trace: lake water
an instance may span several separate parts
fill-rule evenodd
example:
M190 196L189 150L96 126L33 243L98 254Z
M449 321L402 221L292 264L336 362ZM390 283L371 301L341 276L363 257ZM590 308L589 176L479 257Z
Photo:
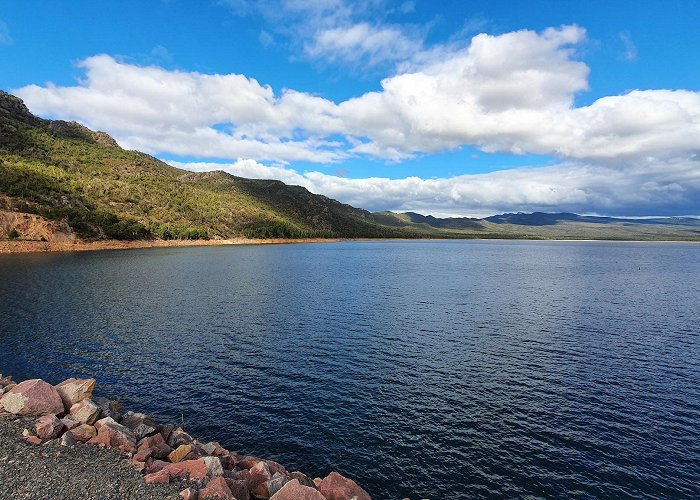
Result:
M152 414L165 421L183 421L190 432L238 451L270 458L314 476L336 470L356 480L377 499L551 496L562 497L700 497L700 245L663 243L415 241L183 248L60 254L0 256L0 371L20 378L40 377L56 383L70 376L96 376L100 395L118 396L127 408Z

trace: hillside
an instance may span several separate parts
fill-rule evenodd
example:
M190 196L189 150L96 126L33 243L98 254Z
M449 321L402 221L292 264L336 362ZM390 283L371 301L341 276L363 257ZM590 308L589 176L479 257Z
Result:
M305 188L286 185L278 181L242 179L222 172L195 173L175 168L146 154L121 149L106 133L92 131L74 122L44 120L33 116L18 98L0 91L0 210L37 215L49 220L64 223L79 237L85 239L142 239L146 238L185 239L246 237L253 238L364 237L416 237L421 233L379 224L370 213L309 192Z
M178 169L146 154L124 150L107 134L90 130L75 122L45 120L32 115L19 98L0 91L0 239L18 239L35 241L116 240L271 238L488 238L666 240L700 240L700 220L691 218L623 219L584 216L568 213L503 214L485 218L442 218L410 212L402 213L385 212L371 213L275 180L255 180L236 177L220 171L199 173Z

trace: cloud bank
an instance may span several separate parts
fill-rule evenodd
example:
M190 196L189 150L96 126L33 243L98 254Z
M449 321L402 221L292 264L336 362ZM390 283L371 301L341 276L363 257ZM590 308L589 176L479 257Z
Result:
M392 208L455 214L513 209L568 209L588 212L640 214L652 208L657 213L698 212L697 157L700 146L700 93L688 90L654 89L603 97L587 106L575 106L576 95L587 90L589 67L577 57L576 48L587 39L585 30L575 25L536 31L524 30L497 35L478 34L463 48L443 46L416 53L402 71L381 81L381 88L339 103L291 88L279 91L241 74L205 74L129 64L104 54L80 61L86 77L75 86L31 85L14 90L36 114L79 121L112 134L121 145L157 155L195 157L203 160L247 158L269 175L351 203L375 209ZM326 164L359 157L398 162L415 156L457 149L466 145L490 152L551 154L561 160L558 166L443 179L345 179L316 172L297 174L285 166L301 161ZM361 23L338 29L344 11L340 8L330 22L321 2L315 5L319 28L304 50L328 57L350 58L358 45L373 37L381 41L358 53L381 60L383 47L393 47L392 54L408 54L420 46L401 31ZM307 3L299 2L298 11L309 13ZM257 162L269 162L276 166L266 167ZM205 162L188 166L200 169Z

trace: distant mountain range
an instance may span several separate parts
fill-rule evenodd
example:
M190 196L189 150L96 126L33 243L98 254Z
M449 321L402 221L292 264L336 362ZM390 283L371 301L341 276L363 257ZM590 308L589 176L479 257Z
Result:
M32 115L19 98L0 91L0 238L32 239L38 234L12 222L22 219L16 214L27 214L23 220L45 220L43 227L63 227L83 239L186 239L248 237L255 238L532 238L656 240L700 240L700 219L689 218L624 219L584 216L568 213L510 213L484 218L440 218L415 213L369 212L276 180L243 179L220 171L199 173L178 169L146 154L124 150L107 134L90 130L75 122L45 120Z

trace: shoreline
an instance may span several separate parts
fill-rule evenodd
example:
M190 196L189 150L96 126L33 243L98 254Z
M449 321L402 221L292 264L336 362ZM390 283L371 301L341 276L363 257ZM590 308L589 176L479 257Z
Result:
M520 242L524 241L551 242L624 243L663 243L700 244L699 240L635 240L575 238L566 239L556 238L549 239L531 238L359 238L301 238L297 239L285 238L257 239L243 238L234 238L230 239L204 240L108 240L88 241L76 240L69 242L56 242L25 240L0 240L0 254L52 253L57 252L73 252L159 248L191 247L208 246L290 244L313 243L334 243L350 241L502 241Z

